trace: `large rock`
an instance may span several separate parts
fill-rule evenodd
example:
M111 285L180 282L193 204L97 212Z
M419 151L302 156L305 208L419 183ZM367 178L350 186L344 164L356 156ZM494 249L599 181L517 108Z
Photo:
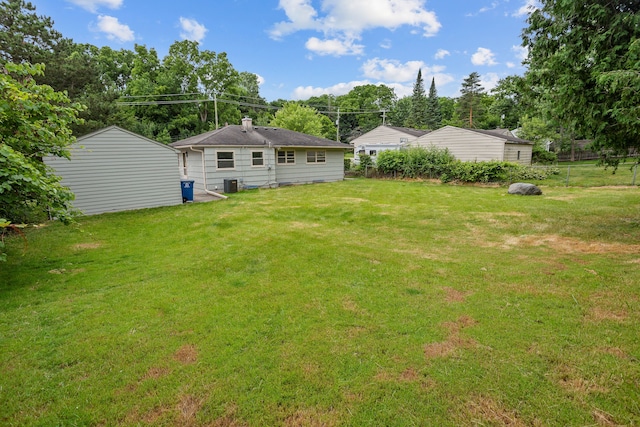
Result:
M522 183L515 183L509 186L508 192L509 194L524 195L541 195L542 191L534 184Z

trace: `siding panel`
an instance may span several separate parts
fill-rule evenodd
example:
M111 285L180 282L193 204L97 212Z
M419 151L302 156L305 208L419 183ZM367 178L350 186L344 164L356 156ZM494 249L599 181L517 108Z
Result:
M88 215L101 213L152 207L175 205L182 203L177 153L172 149L116 127L111 127L79 139L71 148L71 160L61 158L47 157L44 162L53 167L56 174L62 177L62 184L70 188L76 196L73 206Z

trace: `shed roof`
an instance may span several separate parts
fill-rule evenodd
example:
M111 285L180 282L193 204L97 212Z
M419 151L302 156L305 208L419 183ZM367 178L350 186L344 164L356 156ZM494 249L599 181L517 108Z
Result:
M384 125L387 127L398 131L404 133L417 137L419 137L432 131L430 130L424 130L405 127L388 126Z
M138 134L119 127L115 125L109 126L88 134L84 135L75 139L77 143L108 131L115 130L122 132L156 145L177 153L180 152L168 145L148 138Z
M184 139L171 144L172 147L177 148L192 146L203 147L211 147L222 146L227 147L258 146L263 146L268 145L275 148L290 147L321 148L333 148L346 149L351 148L346 144L323 138L313 136L302 133L281 128L257 126L253 126L249 131L243 125L230 125L222 128Z
M533 145L533 142L519 138L515 136L507 129L484 130L480 129L464 128L466 130L491 136L502 138L511 143L527 145Z

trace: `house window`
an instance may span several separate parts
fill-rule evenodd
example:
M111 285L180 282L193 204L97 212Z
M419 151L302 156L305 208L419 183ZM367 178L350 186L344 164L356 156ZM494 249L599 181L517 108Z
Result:
M408 138L402 137L401 136L400 141L401 144L408 143Z
M217 152L217 169L232 169L235 167L234 156L234 152Z
M252 153L251 151L252 161L252 166L263 166L264 164L264 152L260 151L253 151Z
M370 150L370 151L369 155L372 156L376 156L377 154L377 150Z
M326 152L324 151L307 151L307 163L325 163L326 161Z
M521 152L519 151L517 151L517 160L521 160L520 159Z
M187 165L188 165L187 161L188 159L188 154L187 152L183 152L182 155L182 160L183 176L188 176L188 169Z
M294 164L295 162L295 154L294 150L280 150L277 154L277 163L280 164Z

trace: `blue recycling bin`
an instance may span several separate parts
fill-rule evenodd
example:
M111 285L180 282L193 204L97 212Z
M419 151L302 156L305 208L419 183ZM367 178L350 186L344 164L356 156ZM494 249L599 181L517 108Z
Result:
M194 180L181 180L181 184L182 194L183 203L189 201L193 202L193 192Z

